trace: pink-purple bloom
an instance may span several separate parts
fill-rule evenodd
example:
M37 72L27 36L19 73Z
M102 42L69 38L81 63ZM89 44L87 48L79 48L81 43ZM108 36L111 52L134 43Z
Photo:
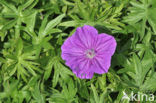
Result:
M78 27L76 31L71 37L67 38L61 48L62 52L62 55L61 55L63 59L66 63L65 64L71 68L74 74L78 77L82 79L90 79L93 77L94 73L100 74L107 73L111 63L111 58L115 51L117 43L113 36L109 35L104 33L98 34L98 32L94 27L87 25L86 25L82 27Z

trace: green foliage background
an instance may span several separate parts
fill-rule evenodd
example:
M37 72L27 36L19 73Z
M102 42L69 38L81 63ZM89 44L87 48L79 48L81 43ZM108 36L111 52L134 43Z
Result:
M122 100L123 92L130 95L131 91L135 93L144 93L148 94L152 93L156 96L156 21L156 0L0 0L0 78L0 103L132 103L127 100ZM117 49L112 59L111 66L107 74L100 75L96 74L91 80L82 80L76 77L64 63L60 56L61 52L60 48L65 39L67 38L75 32L76 28L84 25L90 25L95 27L100 33L104 32L114 36L117 41ZM134 103L152 103L149 101L142 100L144 101L131 102ZM152 102L156 103L156 101Z

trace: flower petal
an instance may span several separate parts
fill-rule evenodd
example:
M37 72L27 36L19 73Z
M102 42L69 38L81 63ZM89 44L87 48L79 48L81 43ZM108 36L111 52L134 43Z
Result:
M113 55L115 51L117 43L116 42L116 41L113 36L111 36L107 34L102 33L102 34L99 35L98 38L96 45L96 52L97 50L98 54L109 53L111 55Z
M72 57L76 57L77 55L77 57L85 55L84 54L84 49L79 47L73 42L72 41L72 37L69 37L64 43L61 47L62 52L61 57L62 55L63 60L68 60L72 58Z
M95 39L98 35L98 32L95 28L91 26L86 25L82 27L78 27L75 33L75 38L79 39L80 42L87 48L91 48L94 42L94 37Z
M77 75L76 76L82 79L91 79L92 78L94 73L91 69L91 65L89 60L86 60L79 62L79 65L77 65L77 68L73 69L73 73Z
M111 55L109 54L102 54L104 55L99 55L95 57L97 58L94 58L93 67L92 65L92 70L94 70L94 72L100 74L107 73L109 68L111 64Z

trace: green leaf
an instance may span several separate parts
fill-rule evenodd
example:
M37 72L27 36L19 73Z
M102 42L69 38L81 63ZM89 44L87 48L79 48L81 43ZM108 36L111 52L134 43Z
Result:
M93 92L95 101L95 103L99 103L99 97L97 92L96 89L93 84L91 84L91 88Z
M65 21L67 22L63 22L58 25L60 26L71 27L75 27L78 23L75 22L77 21Z
M145 82L142 86L141 88L144 92L146 90L149 91L150 90L155 91L156 89L156 81L155 83L156 77L156 73L155 73L151 75Z
M36 83L36 84L33 91L31 91L33 97L37 103L45 103L45 99L42 93L41 92L39 87L41 86L39 84L41 83Z
M15 26L15 25L17 21L15 20L11 20L5 24L2 28L2 30L6 30L10 29Z
M23 48L23 42L21 38L20 37L17 41L17 45L16 43L17 46L16 51L16 55L20 56L22 52Z
M15 6L3 0L1 0L0 3L1 4L8 8L9 10L15 12L13 13L17 13L18 12Z
M30 6L34 1L35 0L28 0L27 2L20 6L18 7L22 10L23 10ZM39 0L37 0L37 1L38 1Z
M22 19L23 22L27 24L26 25L30 32L33 32L34 30L35 23L36 21L36 17L37 11L33 10L30 12L32 14L28 15Z
M44 32L41 34L44 36L46 36L51 30L52 29L60 23L63 18L64 18L65 14L61 14L63 15L60 15L54 19L49 22L46 26Z
M154 13L153 13L156 9L156 4L155 7L149 9L148 12L148 21L150 25L151 25L154 32L156 35L156 17L155 19L156 14Z
M144 78L142 78L142 75L143 71L142 66L139 59L136 54L133 55L133 59L135 70L136 75L135 78L137 79L135 79L138 86L141 86L143 82Z

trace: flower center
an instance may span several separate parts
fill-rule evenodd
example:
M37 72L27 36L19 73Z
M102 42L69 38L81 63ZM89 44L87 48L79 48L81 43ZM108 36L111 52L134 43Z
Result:
M85 54L86 54L86 57L92 59L96 54L94 49L91 49L87 50Z

